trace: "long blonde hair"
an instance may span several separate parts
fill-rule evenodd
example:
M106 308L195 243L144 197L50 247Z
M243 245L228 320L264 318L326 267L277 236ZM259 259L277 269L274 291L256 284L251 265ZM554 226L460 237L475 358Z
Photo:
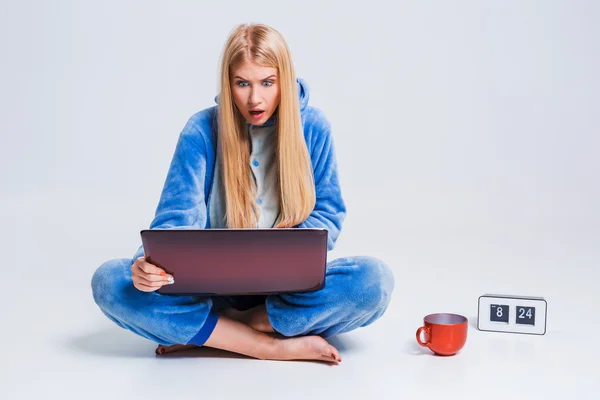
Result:
M244 118L236 108L232 96L230 82L231 72L239 65L247 61L277 69L280 88L280 101L277 111L277 119L275 135L275 160L278 172L277 186L279 190L281 219L275 228L287 228L302 223L313 210L316 201L315 188L310 158L304 138L301 119L296 78L289 48L280 33L268 26L261 24L243 24L236 27L231 33L225 45L222 55L219 104L218 105L218 148L225 194L226 219L225 223L228 228L256 228L259 210L256 205L256 184L252 178L249 164L250 152L250 140L244 128Z

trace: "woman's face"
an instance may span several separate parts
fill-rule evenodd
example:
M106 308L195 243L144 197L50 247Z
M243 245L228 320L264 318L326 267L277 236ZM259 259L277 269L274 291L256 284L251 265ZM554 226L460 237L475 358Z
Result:
M271 117L279 105L280 97L280 88L278 82L277 68L263 66L250 62L245 62L232 71L231 78L231 90L235 104L248 123L255 125L262 125Z

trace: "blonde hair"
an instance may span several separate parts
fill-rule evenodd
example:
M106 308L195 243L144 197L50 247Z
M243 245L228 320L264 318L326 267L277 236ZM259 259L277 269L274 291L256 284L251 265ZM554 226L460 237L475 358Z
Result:
M279 190L281 219L275 228L287 228L302 223L312 211L316 202L315 187L310 158L303 135L296 78L289 48L280 33L268 26L261 24L243 24L236 27L231 33L224 47L221 64L220 91L218 110L218 148L225 194L226 222L227 228L256 228L259 210L256 205L256 184L252 178L249 164L250 152L250 140L244 128L245 124L244 118L235 106L231 90L230 81L232 70L247 61L277 69L280 88L280 101L277 111L277 119L275 135L275 159L278 173L277 186Z

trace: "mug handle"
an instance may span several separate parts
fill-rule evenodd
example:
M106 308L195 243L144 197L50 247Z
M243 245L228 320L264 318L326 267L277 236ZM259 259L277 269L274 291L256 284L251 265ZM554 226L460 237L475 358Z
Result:
M419 328L418 328L416 332L416 339L419 344L424 347L429 347L430 343L430 329L427 327L423 326ZM424 331L425 332L428 338L426 342L421 341L421 335Z

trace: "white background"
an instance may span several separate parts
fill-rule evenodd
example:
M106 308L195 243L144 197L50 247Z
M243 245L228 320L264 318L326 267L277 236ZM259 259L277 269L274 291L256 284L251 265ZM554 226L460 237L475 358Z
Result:
M600 329L597 316L600 249L600 138L600 55L599 3L592 1L416 1L323 2L113 1L0 1L0 208L2 260L0 383L6 398L142 398L308 398L428 398L442 394L454 398L595 398L600 390L597 335ZM349 212L339 243L329 257L366 254L380 257L395 271L396 287L388 313L374 325L332 340L345 359L339 366L259 361L208 351L177 359L154 358L153 344L115 326L100 313L91 296L90 279L95 269L108 259L132 256L140 243L139 231L150 225L179 133L190 115L215 103L220 52L229 32L241 22L264 22L281 31L291 48L297 73L311 85L311 104L323 109L332 123L342 185ZM476 331L477 298L485 292L545 297L548 303L548 333L536 337ZM451 358L434 357L417 345L414 334L426 313L457 312L470 318L469 340L461 353Z

